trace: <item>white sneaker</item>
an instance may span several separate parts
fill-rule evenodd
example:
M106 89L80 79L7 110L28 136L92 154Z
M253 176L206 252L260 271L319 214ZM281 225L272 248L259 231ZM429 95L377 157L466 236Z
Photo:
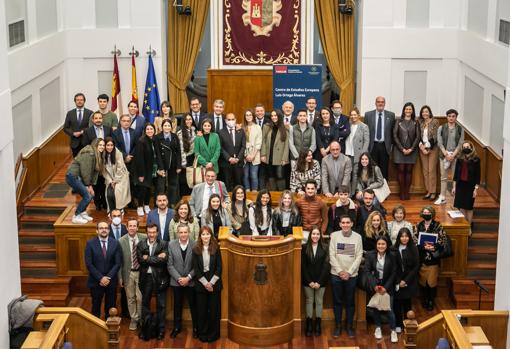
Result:
M137 215L140 216L144 216L145 212L144 214L144 210L143 207L138 207L137 210Z
M138 328L137 327L138 321L136 320L131 319L129 327L129 330L134 331Z
M375 338L378 339L382 339L382 334L381 329L380 327L376 327L374 334Z
M390 339L391 343L397 343L398 341L398 337L397 332L392 330L391 332Z
M149 206L147 205L145 205L144 208L145 214L149 214L150 210L151 210Z
M402 333L402 328L400 327L396 327L395 332L398 334Z
M72 223L75 224L85 224L89 222L85 219L85 218L81 216L81 214L79 215L74 215L72 219Z
M446 204L446 200L444 196L440 195L439 196L435 202L434 203L435 205L439 205Z
M81 213L81 217L88 221L89 222L93 221L93 219L90 215L89 217L88 213L85 211Z

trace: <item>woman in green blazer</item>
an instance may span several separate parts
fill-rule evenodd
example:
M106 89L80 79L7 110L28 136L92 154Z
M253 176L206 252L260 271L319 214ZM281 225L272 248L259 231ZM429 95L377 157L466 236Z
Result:
M210 119L203 120L201 125L202 135L198 135L195 139L194 150L197 160L198 164L207 168L213 167L216 173L218 173L218 161L220 154L221 149L219 136L216 132L211 132L212 128L212 123Z

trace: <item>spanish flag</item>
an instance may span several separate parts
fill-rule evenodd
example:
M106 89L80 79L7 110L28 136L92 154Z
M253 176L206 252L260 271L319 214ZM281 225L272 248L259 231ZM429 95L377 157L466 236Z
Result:
M112 78L112 92L111 111L115 112L117 109L118 104L117 97L121 98L120 97L121 87L120 82L120 78L117 60L117 56L118 55L114 54L114 66Z
M131 101L136 103L138 107L138 99L137 86L136 69L135 60L135 56L133 53L132 58L132 94Z

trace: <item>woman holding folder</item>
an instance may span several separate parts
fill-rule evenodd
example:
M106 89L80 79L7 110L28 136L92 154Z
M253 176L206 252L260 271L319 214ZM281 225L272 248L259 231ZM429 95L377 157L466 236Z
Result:
M431 206L426 206L421 209L420 215L423 220L417 224L416 233L418 236L418 247L420 258L419 285L420 283L422 294L422 304L425 309L431 311L434 307L434 300L436 293L437 284L441 254L444 249L446 242L446 235L441 224L435 220L435 209Z

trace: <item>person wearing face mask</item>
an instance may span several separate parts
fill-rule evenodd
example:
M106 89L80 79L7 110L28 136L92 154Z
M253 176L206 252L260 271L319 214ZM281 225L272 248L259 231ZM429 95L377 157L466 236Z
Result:
M420 233L425 232L436 236L435 242L422 242L418 239L418 248L420 259L419 283L422 290L421 294L423 298L422 303L423 307L428 311L432 311L434 307L434 300L436 293L437 284L441 254L447 243L447 238L442 226L439 222L435 220L435 209L431 206L426 206L422 208L420 215L423 220L416 225L416 233L420 239Z
M243 183L244 175L243 169L246 146L246 137L243 129L236 129L236 116L232 113L228 113L225 119L226 127L222 128L218 133L220 139L221 149L221 155L219 161L220 172L224 179L228 191L231 191L235 185L239 185Z
M338 100L334 100L331 105L332 117L332 123L337 126L338 132L338 140L341 146L342 151L345 155L346 147L346 139L350 136L351 130L351 125L349 121L349 117L342 113L343 109L342 103ZM368 149L368 143L367 145L367 151Z
M121 237L127 234L128 232L126 225L122 224L123 213L118 209L113 209L109 215L111 220L111 224L109 226L109 237L110 237L120 242ZM125 289L121 286L121 316L126 318L130 317L128 310L128 306L126 294Z
M481 171L480 164L480 159L477 155L476 151L472 142L467 141L462 144L462 153L458 158L454 173L452 193L454 196L454 207L458 208L464 215L467 221L471 224L472 222L474 201L477 195L480 182L480 175Z

